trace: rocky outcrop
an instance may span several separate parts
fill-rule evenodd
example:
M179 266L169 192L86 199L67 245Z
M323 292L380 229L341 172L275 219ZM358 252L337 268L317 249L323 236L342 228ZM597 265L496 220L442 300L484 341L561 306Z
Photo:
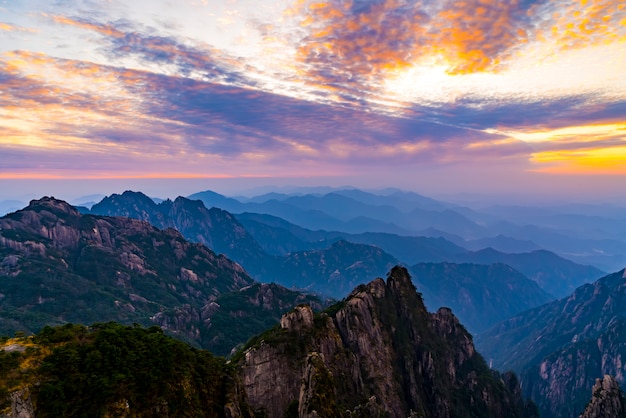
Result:
M592 397L585 409L579 418L603 418L607 417L616 418L626 418L626 403L624 395L615 379L609 375L605 375L603 379L598 378L592 390Z
M10 409L7 413L0 414L0 418L35 418L35 412L30 392L28 389L20 389L10 394Z
M478 414L489 417L516 417L533 416L532 408L528 408L519 396L519 387L489 369L474 349L471 337L448 308L433 314L427 312L405 268L395 267L389 274L387 281L380 279L358 287L342 302L311 318L309 310L302 306L284 316L280 326L256 338L238 359L241 377L250 403L255 409L265 411L269 417L281 417L288 412L303 417L385 416L403 418L410 416L448 417Z

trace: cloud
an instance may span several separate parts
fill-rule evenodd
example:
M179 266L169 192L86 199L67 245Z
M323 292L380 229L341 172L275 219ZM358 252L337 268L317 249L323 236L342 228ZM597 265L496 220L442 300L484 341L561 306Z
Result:
M227 173L257 174L291 169L311 173L321 166L352 168L367 164L379 167L387 163L416 164L435 164L480 159L480 154L464 145L481 143L494 154L500 149L509 156L513 151L510 146L498 148L497 139L505 136L414 119L399 118L365 111L305 101L263 91L141 71L49 57L39 54L14 52L2 62L0 77L9 87L10 95L4 96L3 118L0 127L8 133L0 143L3 149L26 150L40 156L30 162L21 159L26 168L35 166L59 169L55 162L60 150L73 162L64 168L81 167L81 157L85 162L85 169L111 172L120 169L157 171L156 167L171 173L214 174L217 167ZM27 73L66 74L66 78L42 83ZM40 161L50 151L48 163ZM521 150L512 153L519 157Z
M17 26L9 23L1 22L0 23L0 31L13 32L17 32L38 33L37 29L23 27L21 26Z
M128 21L118 21L114 23L102 23L86 18L49 15L51 19L58 24L67 25L97 32L102 35L107 43L103 51L109 58L116 59L135 57L147 63L156 64L175 69L180 75L188 77L193 76L208 80L226 83L252 85L251 80L244 76L242 70L244 65L235 58L229 56L223 52L205 45L195 45L188 39L184 40L166 36L155 35L151 29L140 27Z
M297 41L298 57L312 84L334 86L375 83L409 67L439 65L445 67L449 75L503 71L529 49L537 50L543 42L562 49L582 48L626 39L626 8L619 2L608 0L554 2L550 1L448 0L443 1L391 0L377 0L366 2L355 0L302 0L287 10L286 15L292 18L304 33Z

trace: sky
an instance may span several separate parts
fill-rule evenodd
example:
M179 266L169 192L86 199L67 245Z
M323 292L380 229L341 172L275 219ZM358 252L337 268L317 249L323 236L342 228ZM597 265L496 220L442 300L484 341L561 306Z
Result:
M0 0L0 200L53 190L68 196L148 187L164 198L206 189L235 192L262 185L348 185L367 188L397 187L429 194L456 193L540 195L579 200L611 196L626 197L626 4L617 0L333 0L329 1L289 0Z

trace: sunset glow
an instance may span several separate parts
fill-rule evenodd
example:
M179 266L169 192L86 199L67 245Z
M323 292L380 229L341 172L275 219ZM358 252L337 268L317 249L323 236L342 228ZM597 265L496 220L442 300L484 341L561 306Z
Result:
M365 185L373 178L386 184L431 170L450 170L455 175L491 165L493 179L502 170L549 175L594 174L625 176L626 122L626 6L617 0L506 2L492 0L402 1L397 0L345 1L275 0L259 4L250 0L170 3L163 1L105 2L96 10L90 1L70 0L53 7L45 2L0 2L0 172L0 178L149 178L153 176L171 178L309 177L335 175L353 179L361 175ZM377 170L385 172L384 179L373 175Z

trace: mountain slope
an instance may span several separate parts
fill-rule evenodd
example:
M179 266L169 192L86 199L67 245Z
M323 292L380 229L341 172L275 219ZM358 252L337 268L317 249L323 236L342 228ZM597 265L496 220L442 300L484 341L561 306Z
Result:
M32 201L27 208L0 218L0 308L3 314L0 320L0 333L11 334L17 330L35 332L44 326L69 322L88 323L113 320L126 323L157 324L186 341L207 347L227 328L246 321L245 316L226 309L215 309L215 304L226 294L256 284L241 266L201 244L191 244L178 232L172 229L160 230L146 222L128 218L82 215L65 202L50 198ZM272 293L273 298L266 303L275 308L256 311L260 321L238 335L240 343L279 319L281 314L295 304L307 302L319 307L319 299L312 297L300 297L284 289ZM222 323L221 328L211 323L211 315L217 312L232 317L230 325ZM222 344L217 353L226 355L231 350Z
M477 346L500 369L512 369L520 372L525 393L532 396L543 413L559 417L571 416L581 411L585 404L588 392L593 385L596 377L606 374L612 374L623 385L625 372L621 359L626 357L626 312L623 308L626 304L626 280L623 270L602 278L591 284L583 285L568 297L525 312L495 326L476 338Z
M385 284L382 279L357 287L346 300L324 313L315 316L307 306L301 306L282 317L280 326L266 332L249 343L249 347L235 358L250 404L257 410L265 411L270 417L292 416L309 417L387 416L397 418L411 416L446 417L517 417L534 416L531 406L525 404L520 397L516 379L511 375L501 376L489 369L474 348L470 336L449 310L443 308L434 314L427 312L405 268L393 268Z
M542 290L537 284L509 266L504 264L479 265L473 264L433 263L421 263L410 267L414 282L424 297L425 302L429 309L435 309L441 306L447 306L453 310L467 328L473 332L480 332L497 323L523 311L536 307L554 299L553 297Z
M597 279L606 273L593 267L580 265L565 259L549 251L543 250L538 250L527 253L511 254L503 253L490 248L474 252L470 252L454 256L452 261L482 264L502 263L507 264L521 272L530 279L538 283L543 290L557 297L567 296L579 286Z
M241 385L234 370L221 358L215 358L209 352L192 348L181 342L168 337L157 327L143 328L136 326L125 326L115 323L100 323L90 327L68 324L62 327L46 327L35 337L12 339L0 342L0 416L9 418L86 417L208 417L253 418L253 413L246 402Z
M213 207L209 210L200 200L190 200L179 196L175 201L167 200L157 204L144 194L139 192L126 191L122 194L113 194L92 207L90 214L109 216L122 216L144 220L161 229L174 228L181 232L185 238L193 242L203 243L217 253L221 253L245 266L246 270L256 277L264 275L266 266L275 262L243 227L232 214L224 210Z
M626 418L626 399L618 384L613 377L609 375L605 375L602 379L598 378L592 390L592 398L579 418L598 418L603 417Z
M344 297L356 286L364 282L364 277L373 277L386 274L398 262L395 258L376 247L362 244L356 244L341 240L335 243L327 249L297 252L285 256L277 266L272 275L276 281L284 286L304 289L325 294L340 299Z

